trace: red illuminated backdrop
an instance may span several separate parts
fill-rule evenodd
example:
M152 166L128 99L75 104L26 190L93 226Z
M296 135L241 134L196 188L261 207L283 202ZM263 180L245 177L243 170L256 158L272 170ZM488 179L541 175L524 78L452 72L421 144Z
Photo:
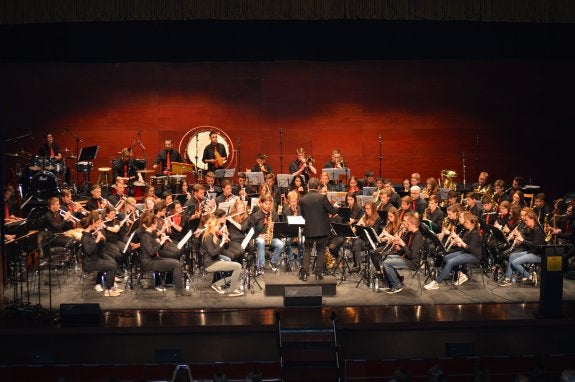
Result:
M280 128L283 137L281 169L286 172L298 146L311 152L320 167L327 161L333 148L340 148L354 175L362 177L365 169L372 168L378 176L380 170L378 135L382 137L382 174L397 183L414 171L420 172L423 179L430 176L438 177L442 169L456 170L462 182L462 157L465 152L467 184L476 181L477 169L489 171L492 181L500 177L508 182L518 174L558 194L565 192L570 184L558 178L560 171L548 163L562 160L561 149L565 143L560 134L574 114L567 84L574 84L571 68L567 63L528 61L422 61L309 62L286 61L280 62L69 64L7 64L2 66L5 111L3 120L6 138L31 130L37 139L18 143L5 151L20 149L35 152L41 144L40 135L51 130L61 146L76 150L75 140L66 128L82 139L81 146L100 145L95 167L108 166L122 148L133 145L140 130L145 153L139 145L135 149L136 157L147 159L149 169L166 136L178 143L185 133L199 125L214 126L228 133L235 148L240 139L240 168L251 167L258 152L267 153L275 173L280 171ZM97 177L96 170L90 177L93 182ZM12 158L5 164L13 165Z

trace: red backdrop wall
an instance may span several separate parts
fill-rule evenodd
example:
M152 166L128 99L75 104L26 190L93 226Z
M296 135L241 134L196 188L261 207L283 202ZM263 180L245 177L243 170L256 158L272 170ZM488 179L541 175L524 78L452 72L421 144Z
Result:
M66 64L2 64L3 121L5 137L9 138L31 130L35 141L22 140L3 148L8 152L22 149L35 153L41 144L43 132L51 131L61 146L76 151L75 135L82 139L80 146L100 145L95 167L107 166L122 148L134 145L140 130L143 146L135 146L136 157L147 159L149 169L165 138L170 137L182 148L188 144L189 135L180 143L187 132L198 126L214 126L228 133L234 150L240 149L241 169L252 166L258 152L266 153L275 172L286 171L295 156L295 148L301 146L311 153L320 166L327 161L333 148L340 148L354 175L362 176L365 169L373 169L378 176L380 168L378 135L381 135L382 174L397 183L416 170L423 178L438 177L442 169L455 170L459 175L457 181L462 182L464 155L467 184L475 181L479 170L489 171L492 181L500 177L509 183L514 176L522 175L555 197L573 186L572 181L561 175L568 155L565 130L574 117L574 107L570 89L574 85L572 67L568 62L536 61L455 61L307 62L249 62ZM14 167L14 158L3 156L9 170ZM98 175L95 171L90 178L94 182Z

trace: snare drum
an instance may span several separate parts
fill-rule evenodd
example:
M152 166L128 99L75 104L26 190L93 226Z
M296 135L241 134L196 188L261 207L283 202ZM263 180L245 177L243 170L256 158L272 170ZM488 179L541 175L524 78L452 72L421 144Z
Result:
M145 186L146 188L146 183L138 181L134 181L133 184L132 189L133 197L137 199L138 199L144 196Z
M62 173L63 168L62 164L58 159L54 158L46 158L45 165L45 170L51 171L57 175Z
M92 171L93 167L93 162L90 162L85 161L81 162L78 162L77 165L77 171L80 172L88 172Z
M150 182L153 187L154 187L156 195L161 195L164 191L167 185L167 180L168 180L166 176L152 176L150 178Z
M31 159L29 163L27 165L28 169L33 173L38 173L36 172L40 171L44 169L45 162L49 159L39 156L35 156L35 157Z
M171 175L168 180L170 188L172 193L176 194L177 193L181 193L182 189L181 185L184 181L186 179L186 175Z

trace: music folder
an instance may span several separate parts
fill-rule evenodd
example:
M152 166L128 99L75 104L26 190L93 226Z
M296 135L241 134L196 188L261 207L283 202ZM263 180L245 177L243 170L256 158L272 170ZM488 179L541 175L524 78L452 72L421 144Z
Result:
M373 196L374 193L377 188L378 187L376 187L367 186L362 188L362 194L365 196Z
M377 212L379 216L383 223L386 223L387 221L387 219L388 211L386 211L378 210Z
M130 236L126 244L123 249L122 253L125 254L127 250L129 247L129 245L132 241L136 231L133 231Z
M299 233L299 225L292 225L286 222L273 222L273 237L281 239L286 238L291 238L298 237Z
M356 233L357 231L359 233L359 237L370 244L370 247L374 250L376 249L379 242L378 236L374 229L372 227L368 227L357 225L356 226Z
M252 238L255 232L254 228L252 226L248 232L245 237L241 244L242 249L244 249L245 250L249 242Z
M191 229L190 229L182 239L178 242L177 247L178 249L182 249L182 248L187 242L191 237L193 233Z
M349 224L339 223L330 223L331 227L335 231L337 236L353 238L357 237Z

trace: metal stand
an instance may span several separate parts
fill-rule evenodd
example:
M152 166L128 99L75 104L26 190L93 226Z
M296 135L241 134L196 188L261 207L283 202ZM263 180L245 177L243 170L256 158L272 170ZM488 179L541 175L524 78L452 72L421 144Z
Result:
M254 284L256 284L261 292L263 289L261 285L257 279L258 276L256 272L255 249L255 244L253 250L249 251L246 259L244 260L245 264L243 279L244 290L250 290L251 294L255 293L255 289Z
M280 128L280 172L278 173L283 173L283 130L284 129Z
M382 139L382 135L380 134L378 135L379 153L379 157L378 155L379 161L379 176L382 177Z

